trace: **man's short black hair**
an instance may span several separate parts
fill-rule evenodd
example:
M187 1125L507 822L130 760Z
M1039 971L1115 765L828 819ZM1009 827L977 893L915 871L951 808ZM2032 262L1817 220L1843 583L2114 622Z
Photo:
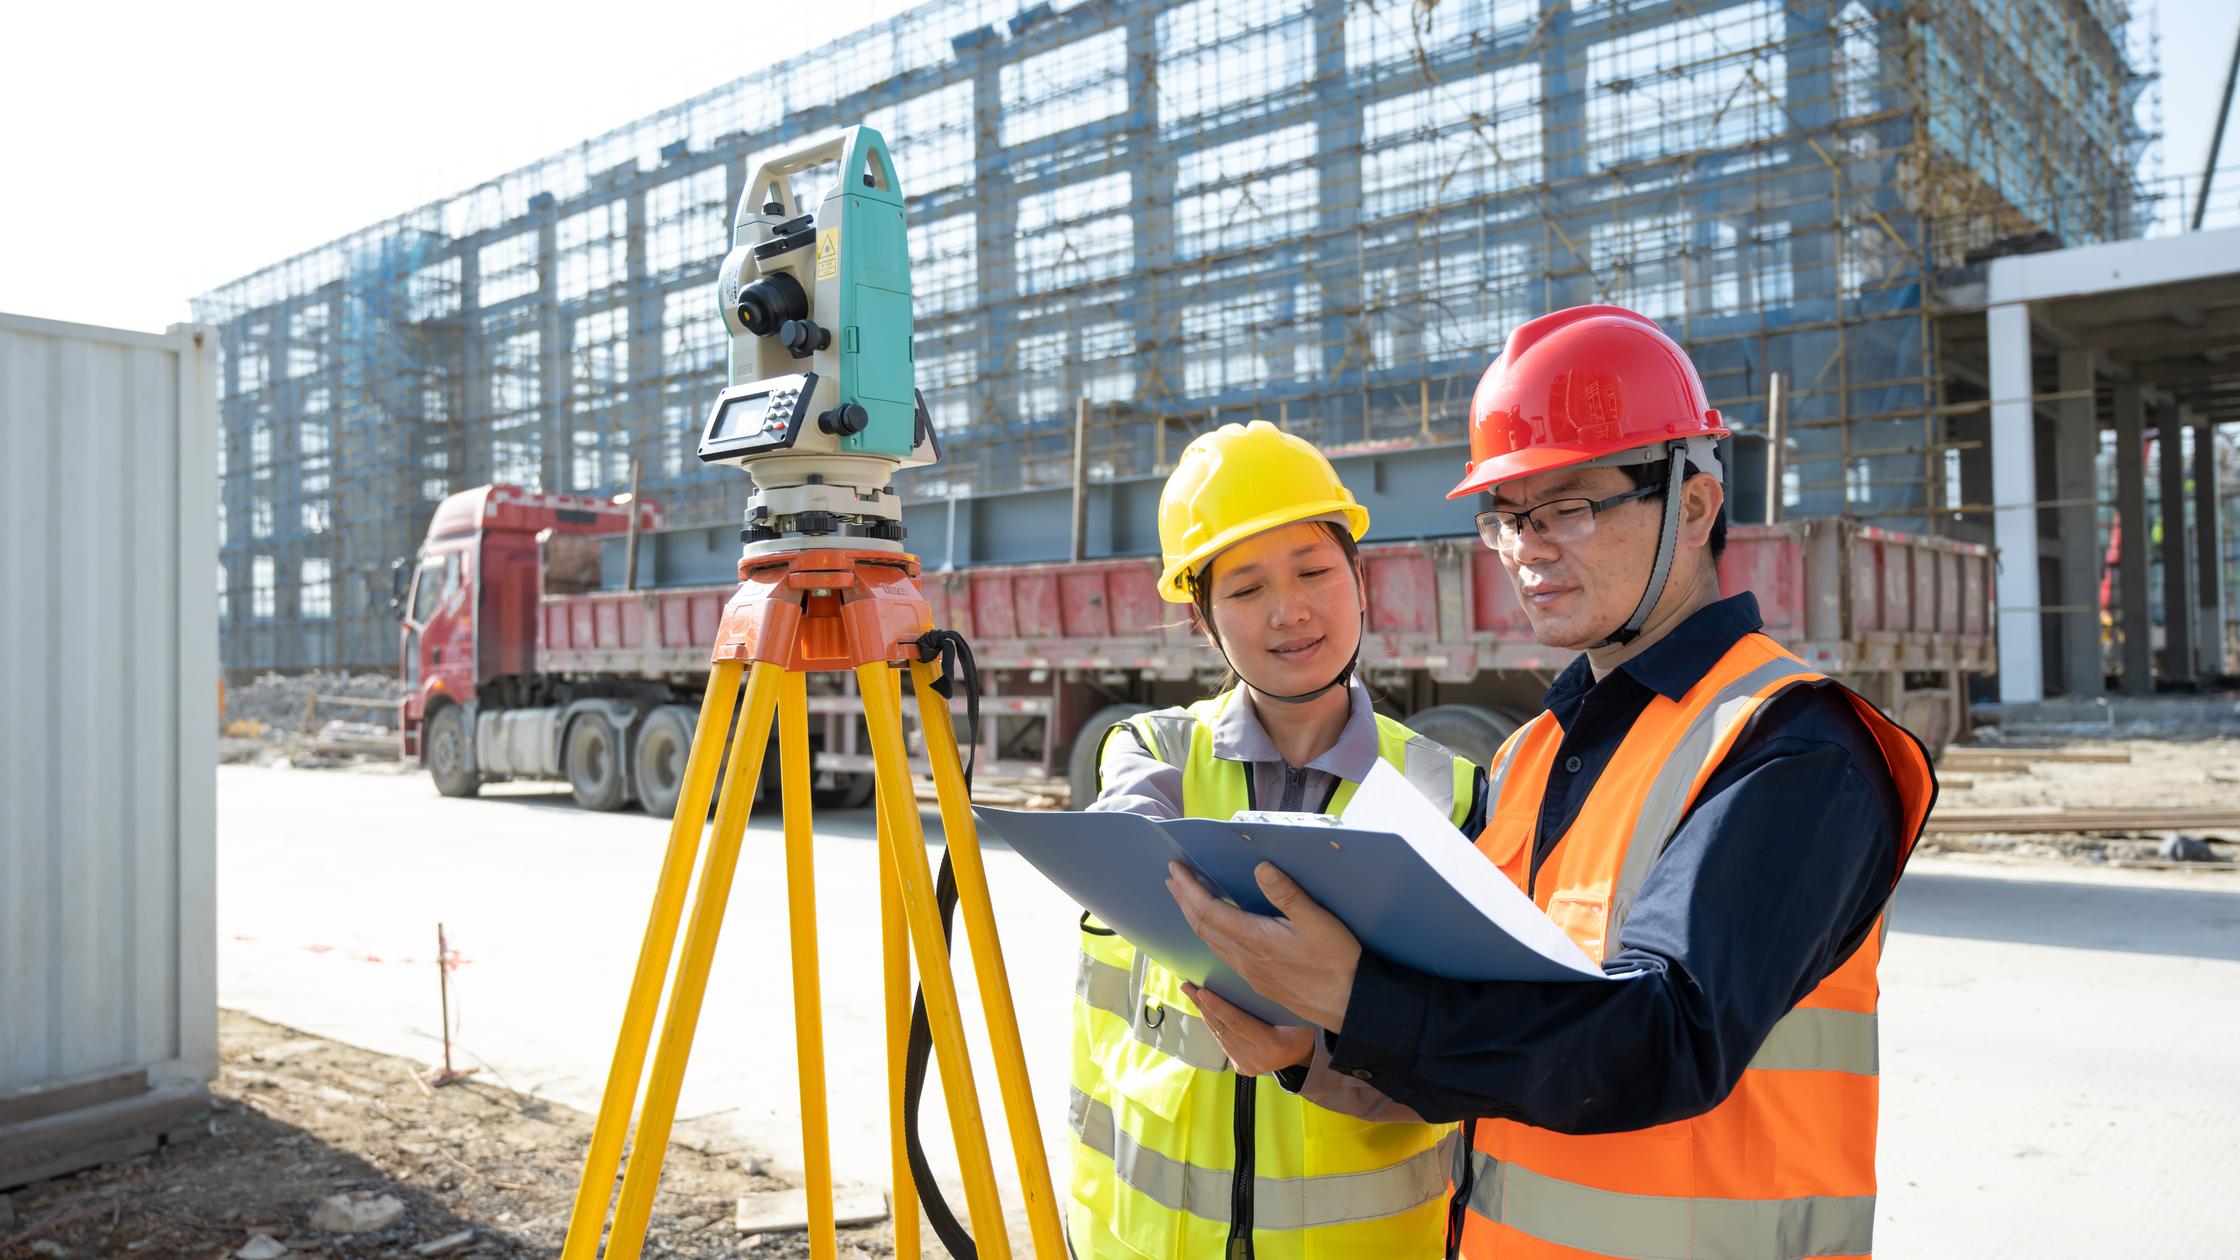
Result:
M1666 462L1660 459L1647 463L1622 466L1635 488L1661 484L1667 470ZM1726 506L1723 502L1711 526L1708 547L1714 564L1719 562L1726 548L1728 532L1728 519ZM1690 460L1686 466L1685 475L1690 478L1705 472Z

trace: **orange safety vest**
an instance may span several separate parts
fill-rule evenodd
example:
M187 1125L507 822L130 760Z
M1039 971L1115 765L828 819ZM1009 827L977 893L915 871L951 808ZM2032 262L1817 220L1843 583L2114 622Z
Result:
M1631 1132L1580 1136L1493 1118L1474 1121L1469 1164L1455 1172L1466 1260L1599 1256L1647 1260L1788 1260L1869 1255L1875 1210L1878 966L1886 917L1842 964L1775 1025L1729 1096L1703 1115ZM1656 697L1634 724L1536 877L1529 877L1539 810L1564 731L1547 712L1514 734L1495 757L1493 815L1478 844L1591 958L1606 959L1646 876L1700 791L1761 706L1792 685L1827 681L1761 633L1745 636L1679 701ZM1934 803L1936 782L1921 744L1867 701L1845 690L1890 767L1905 814L1893 885Z

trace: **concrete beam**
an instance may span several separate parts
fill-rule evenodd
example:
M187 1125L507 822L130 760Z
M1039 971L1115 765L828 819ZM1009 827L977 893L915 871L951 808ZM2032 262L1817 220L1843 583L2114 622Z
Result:
M2097 474L2098 435L2095 354L2085 350L2064 350L2058 355L2059 391L2084 391L2084 396L2061 400L2055 430L2057 496L2067 505L2059 509L2061 588L2058 604L2070 610L2057 615L2062 655L2062 691L2071 697L2098 697L2106 692L2098 609L2098 589L2103 546L2098 519L2099 488Z
M1990 304L2028 303L2229 276L2240 275L2240 227L2168 237L2124 240L2035 254L2010 256L1992 260L1987 269L1987 294Z
M2156 350L2161 358L2233 348L2240 339L2240 293L2235 293L2233 307L2193 312L2195 317L2190 323L2169 310L2118 323L2103 323L2081 329L2058 320L2054 326L2069 326L2079 344L2093 349L2107 351Z
M2088 302L2068 302L2057 305L2048 316L2080 338L2090 338L2103 329L2147 319L2172 319L2182 323L2208 318L2211 313L2240 303L2240 293L2227 286L2181 284L2140 291L2121 290L2092 296Z
M2121 537L2118 571L2118 622L2122 631L2122 688L2129 695L2150 695L2154 691L2149 597L2148 542L2150 534L2145 495L2145 399L2136 383L2116 382L2111 393L2117 438L2116 449L2118 521Z
M2157 410L2162 548L2164 635L2163 678L2176 684L2189 685L2194 681L2193 624L2198 612L2192 593L2192 573L2188 545L2190 526L2183 441L2188 415L2177 408L2165 407Z
M2043 651L2038 570L2039 544L2037 520L2036 457L2033 413L2029 307L2019 303L1989 308L1986 314L1992 400L1990 421L1995 543L1998 550L1997 607L2000 700L2004 703L2033 703L2043 699Z

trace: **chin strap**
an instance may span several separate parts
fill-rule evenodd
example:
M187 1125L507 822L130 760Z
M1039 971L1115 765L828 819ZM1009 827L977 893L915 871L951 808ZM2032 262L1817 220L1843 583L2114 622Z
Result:
M1592 644L1590 650L1626 645L1637 638L1665 590L1676 551L1681 503L1681 490L1686 474L1686 445L1685 441L1668 443L1662 519L1655 560L1642 598L1623 626L1598 643Z

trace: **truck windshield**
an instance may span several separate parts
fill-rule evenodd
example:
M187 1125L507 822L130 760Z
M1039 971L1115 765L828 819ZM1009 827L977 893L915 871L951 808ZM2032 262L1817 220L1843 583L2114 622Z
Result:
M446 567L457 564L455 554L442 559L431 557L423 560L418 573L408 618L417 623L425 623L437 606L445 586Z

